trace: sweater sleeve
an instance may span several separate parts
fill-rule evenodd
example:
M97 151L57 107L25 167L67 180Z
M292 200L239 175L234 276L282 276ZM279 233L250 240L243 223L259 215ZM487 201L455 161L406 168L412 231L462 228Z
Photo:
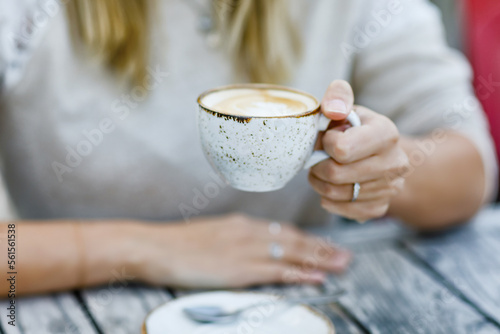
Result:
M63 9L63 5L56 1L28 0L2 0L0 3L0 98L11 87L22 78L27 63L40 39L41 34L51 17L55 15Z
M395 123L403 135L425 135L441 129L451 129L464 135L475 145L482 158L486 177L485 198L492 199L497 190L498 171L496 157L486 118L471 84L471 69L463 55L447 46L439 12L432 4L424 0L370 0L371 8L366 10L362 24L353 36L352 43L349 50L356 53L354 57L353 84L356 95L357 103L388 115ZM436 140L435 145L440 145Z

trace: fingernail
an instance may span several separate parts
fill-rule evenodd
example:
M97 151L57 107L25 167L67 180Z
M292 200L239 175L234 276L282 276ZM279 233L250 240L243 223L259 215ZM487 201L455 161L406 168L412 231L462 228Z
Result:
M344 101L343 101L339 99L335 99L326 102L324 108L325 111L346 114L348 113L347 108L347 106Z
M326 274L322 272L316 271L314 272L309 273L309 278L311 281L318 282L324 282L326 279Z
M334 256L331 261L331 265L336 269L342 270L347 268L351 260L352 256L350 252L345 250L337 250L337 252Z

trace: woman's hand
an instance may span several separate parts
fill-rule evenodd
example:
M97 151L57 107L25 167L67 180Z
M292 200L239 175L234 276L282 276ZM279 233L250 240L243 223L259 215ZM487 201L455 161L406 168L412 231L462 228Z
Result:
M281 233L272 235L269 230L269 222L237 214L230 215L199 219L190 223L184 223L165 225L146 225L138 237L140 256L135 272L137 278L150 284L176 286L192 288L218 288L241 287L259 284L278 283L296 283L300 282L316 284L324 281L326 272L341 272L346 268L350 260L350 254L317 237L306 234L286 224L281 224ZM271 258L269 248L272 241L280 244L285 252L281 260Z
M356 106L356 111L361 120L362 126L346 129L346 124L342 122L353 108L354 99L353 92L349 84L344 81L334 81L329 87L322 102L322 112L329 118L333 120L329 130L319 137L318 147L325 150L332 158L324 161L311 168L309 176L310 185L322 196L322 207L330 212L362 222L385 215L389 207L392 198L404 188L404 179L401 175L407 171L408 158L405 152L399 145L399 133L394 123L386 117L361 106ZM353 203L353 183L360 183L361 187L358 199Z

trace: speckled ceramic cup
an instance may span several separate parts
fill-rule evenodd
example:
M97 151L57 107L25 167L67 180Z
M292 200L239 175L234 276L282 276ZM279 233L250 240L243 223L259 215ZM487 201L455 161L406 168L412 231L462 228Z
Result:
M245 191L262 192L277 190L283 187L303 168L308 168L330 157L324 151L313 151L318 132L326 130L330 121L320 111L320 105L317 99L308 93L285 87L273 85L253 84L244 84L221 87L204 92L198 97L198 127L203 150L210 163L228 182L234 188ZM301 113L288 116L249 116L233 115L219 111L213 109L216 93L236 89L243 89L290 92L300 95L302 99L307 99L309 108ZM353 111L348 117L354 127L359 125L359 119Z

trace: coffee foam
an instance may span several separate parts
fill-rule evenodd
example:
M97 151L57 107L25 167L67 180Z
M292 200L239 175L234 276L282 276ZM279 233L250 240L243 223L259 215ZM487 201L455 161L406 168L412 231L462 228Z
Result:
M208 108L215 111L230 115L252 117L266 117L291 116L301 114L314 109L318 103L312 98L306 95L290 91L275 89L246 89L235 88L233 89L222 90L206 95L201 102Z

